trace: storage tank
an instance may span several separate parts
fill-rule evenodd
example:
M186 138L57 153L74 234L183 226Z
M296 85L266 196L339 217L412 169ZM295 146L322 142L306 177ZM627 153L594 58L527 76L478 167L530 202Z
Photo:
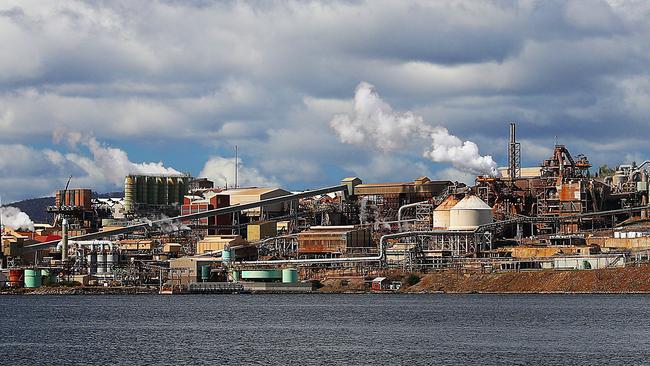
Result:
M106 254L102 252L98 252L97 255L97 269L96 273L99 274L104 274L106 271Z
M40 275L42 280L42 284L45 285L46 285L50 284L51 280L51 273L49 269L41 269L40 271Z
M158 193L157 190L156 177L147 177L147 185L146 183L147 189L147 199L146 203L151 204L153 204L152 205L157 203L157 197Z
M491 208L477 196L471 195L464 198L449 210L449 230L475 230L478 226L489 223L493 221L493 214Z
M9 286L14 287L22 287L23 285L24 274L24 270L19 268L9 269Z
M137 176L135 177L136 181L136 201L133 203L146 203L146 177L144 176Z
M178 177L177 179L178 191L178 201L182 204L184 200L184 196L187 194L188 190L188 185L189 181L187 177Z
M42 280L40 270L36 269L27 269L24 271L25 281L25 287L28 288L37 288L41 286Z
M108 273L112 273L114 267L116 266L117 262L117 256L114 252L109 252L106 256L106 272Z
M293 268L287 268L282 270L282 282L285 283L297 283L298 281L298 273L297 269Z
M177 178L171 177L170 176L167 180L168 201L167 203L171 205L178 202L178 191Z
M92 252L90 252L86 257L86 262L88 269L88 273L92 275L96 273L97 267L97 258L96 253Z
M438 228L447 229L450 224L450 210L460 201L453 195L448 195L439 206L434 209L433 216L433 227Z
M124 207L126 212L131 212L133 208L133 204L135 200L135 177L130 175L125 177L125 194Z
M167 197L168 192L167 191L167 180L163 178L159 177L156 178L157 193L158 197L157 198L157 203L161 205L166 205L168 200Z
M240 277L244 280L259 281L265 282L272 281L277 281L282 280L282 270L270 269L264 270L243 270Z

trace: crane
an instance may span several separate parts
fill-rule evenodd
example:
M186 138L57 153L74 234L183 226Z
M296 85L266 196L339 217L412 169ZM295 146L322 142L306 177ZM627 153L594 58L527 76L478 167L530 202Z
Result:
M66 183L65 188L61 192L59 200L57 204L57 213L54 219L54 225L52 225L56 227L59 223L60 219L60 210L62 202L65 198L66 193L69 187L70 182L72 178L72 175L70 175Z

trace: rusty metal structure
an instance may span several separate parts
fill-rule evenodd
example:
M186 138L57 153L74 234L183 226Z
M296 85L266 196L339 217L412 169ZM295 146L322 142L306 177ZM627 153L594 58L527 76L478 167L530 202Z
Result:
M397 220L397 216L399 208L404 205L426 201L437 204L450 193L459 190L464 189L465 185L461 183L448 181L433 181L426 177L420 177L411 182L360 184L355 187L355 204L359 207L362 223L378 221L386 221ZM426 216L427 212L420 212L422 217Z
M508 162L507 177L501 178L478 176L475 189L478 196L492 207L496 220L506 220L520 216L550 218L575 217L580 214L620 208L620 200L612 195L612 188L605 180L592 177L589 170L592 166L587 157L579 154L574 158L565 145L555 145L552 156L540 163L538 174L522 176L520 164L520 147L515 138L515 125L510 124L510 142L508 150ZM555 224L552 220L539 222L530 226L528 234L533 235L559 233L575 233L584 228L594 228L602 225L598 218L562 220L560 224Z

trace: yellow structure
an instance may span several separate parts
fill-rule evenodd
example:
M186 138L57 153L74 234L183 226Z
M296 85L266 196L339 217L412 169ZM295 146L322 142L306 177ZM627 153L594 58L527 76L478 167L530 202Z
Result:
M238 235L209 235L202 240L197 243L196 254L202 254L210 252L223 250L224 248L247 244L246 240L242 239L242 237Z
M513 258L536 258L549 257L557 255L589 255L591 247L587 246L576 246L571 245L567 246L516 246L509 249Z
M247 240L252 242L261 240L272 237L277 236L277 226L276 222L269 221L260 222L252 223L247 226Z

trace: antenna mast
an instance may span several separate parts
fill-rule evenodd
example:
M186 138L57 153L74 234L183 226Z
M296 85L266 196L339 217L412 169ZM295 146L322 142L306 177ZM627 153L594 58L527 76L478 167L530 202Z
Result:
M237 189L238 187L238 147L239 146L235 145L235 177L234 188Z

